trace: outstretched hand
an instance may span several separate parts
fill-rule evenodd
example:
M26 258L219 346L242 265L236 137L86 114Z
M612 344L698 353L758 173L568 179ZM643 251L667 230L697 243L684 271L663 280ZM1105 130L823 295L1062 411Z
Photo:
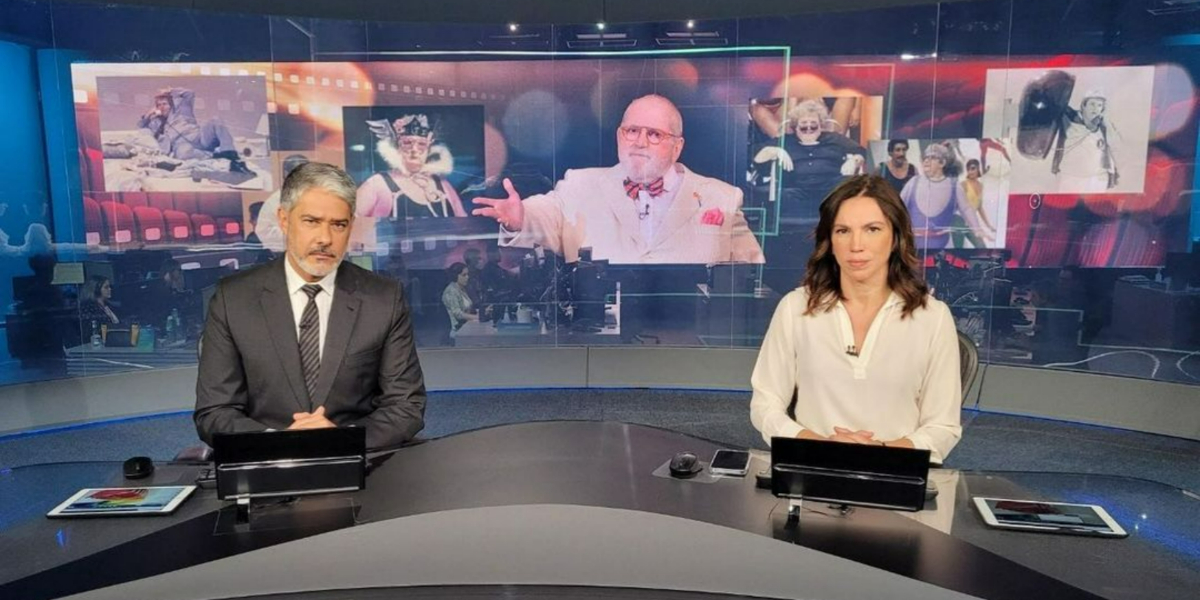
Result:
M493 218L509 231L520 231L523 227L524 210L522 200L509 179L505 178L502 183L508 195L506 198L475 198L474 203L483 207L473 209L472 214L478 216L484 216Z

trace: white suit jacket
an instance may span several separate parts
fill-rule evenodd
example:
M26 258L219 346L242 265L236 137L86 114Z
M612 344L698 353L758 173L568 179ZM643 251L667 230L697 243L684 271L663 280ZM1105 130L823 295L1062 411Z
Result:
M637 206L625 193L623 171L618 167L569 170L553 191L524 199L524 229L501 238L507 246L528 247L538 245L564 257L567 262L577 262L580 247L592 247L594 260L607 260L614 264L676 264L763 263L764 255L741 211L743 196L741 190L719 180L699 175L676 163L682 174L681 184L667 215L650 240L643 239ZM716 219L721 225L704 223Z

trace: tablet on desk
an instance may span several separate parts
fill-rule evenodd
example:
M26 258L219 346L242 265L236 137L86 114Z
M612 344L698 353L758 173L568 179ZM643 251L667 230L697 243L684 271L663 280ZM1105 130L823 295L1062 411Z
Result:
M986 524L992 527L1017 530L1109 537L1127 537L1127 533L1101 506L1095 505L974 497L974 502Z
M190 486L110 488L84 488L47 513L47 517L167 515L173 512L197 487Z

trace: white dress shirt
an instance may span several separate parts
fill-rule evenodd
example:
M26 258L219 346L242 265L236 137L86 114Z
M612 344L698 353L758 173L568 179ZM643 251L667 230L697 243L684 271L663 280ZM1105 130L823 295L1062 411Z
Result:
M638 193L638 207L641 229L641 240L643 248L648 247L655 238L655 233L665 219L672 206L675 197L682 183L682 177L677 166L673 164L663 176L663 192L656 197L652 196L647 189L643 188Z
M284 258L287 288L291 304L298 340L300 335L300 323L309 298L302 288L309 283L298 274L292 265L290 256ZM336 267L331 273L316 283L322 287L323 291L315 296L319 319L319 352L322 357L326 338L335 285L337 271Z
M929 296L926 307L902 319L903 299L893 292L871 324L857 357L846 353L855 343L850 317L840 301L829 311L804 316L809 293L802 287L786 295L777 308L763 343L752 377L751 421L769 445L772 437L794 437L805 428L825 437L834 434L834 426L873 432L875 440L886 441L907 437L916 448L930 449L932 462L941 463L961 437L961 392L958 341L953 319L947 305ZM794 420L786 414L794 390L798 394Z

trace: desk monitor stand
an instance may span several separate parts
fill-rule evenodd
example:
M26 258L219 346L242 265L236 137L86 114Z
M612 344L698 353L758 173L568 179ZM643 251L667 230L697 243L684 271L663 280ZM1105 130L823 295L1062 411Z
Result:
M803 498L795 498L789 500L787 519L788 526L794 526L799 523L801 511L803 510ZM847 504L829 503L829 507L838 511L841 516L847 515L854 511L854 507Z
M223 535L275 530L301 530L311 534L345 528L358 524L359 507L352 497L333 495L319 496L295 496L264 499L256 498L243 498L219 510L214 535Z
M773 437L771 448L771 489L775 496L792 500L789 512L799 514L799 499L845 505L916 511L923 509L929 466L929 450L834 443L823 441Z

